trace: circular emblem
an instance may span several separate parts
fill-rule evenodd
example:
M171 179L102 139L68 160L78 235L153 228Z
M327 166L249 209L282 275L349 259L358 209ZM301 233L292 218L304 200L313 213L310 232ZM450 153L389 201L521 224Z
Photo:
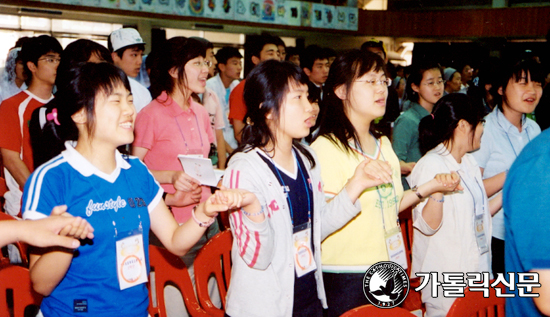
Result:
M121 275L124 280L128 283L132 283L136 281L141 277L142 271L141 265L141 261L138 257L134 255L130 255L124 259L121 265Z
M363 292L370 303L380 308L393 308L401 304L408 295L410 288L410 284L409 279L404 269L396 263L389 261L382 261L371 266L365 273L363 281Z

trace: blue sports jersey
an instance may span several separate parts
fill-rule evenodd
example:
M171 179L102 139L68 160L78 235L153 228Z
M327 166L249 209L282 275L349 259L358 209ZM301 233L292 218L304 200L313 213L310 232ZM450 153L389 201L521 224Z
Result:
M48 216L54 207L60 205L68 205L67 212L74 216L79 216L87 220L94 228L94 239L85 241L75 252L72 262L65 276L49 297L44 298L41 307L44 316L92 316L96 317L147 316L148 292L145 283L121 291L118 283L116 256L116 241L128 236L128 233L141 228L148 271L148 248L150 223L149 214L158 204L162 198L162 190L146 167L139 159L132 157L126 160L120 153L116 154L117 167L110 175L101 172L72 147L67 144L67 149L59 155L38 168L27 180L23 196L23 215L25 219L39 219Z

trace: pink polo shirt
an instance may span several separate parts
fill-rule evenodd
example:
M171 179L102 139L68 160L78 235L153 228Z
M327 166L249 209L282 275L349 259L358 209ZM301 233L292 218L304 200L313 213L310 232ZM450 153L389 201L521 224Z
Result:
M211 144L215 139L210 124L209 115L204 107L190 99L190 108L185 111L164 92L138 113L135 125L135 135L134 146L145 148L149 150L144 158L144 162L150 170L183 170L182 166L177 157L180 154L201 154L207 159ZM183 207L172 207L172 211L177 222L182 224L191 217L191 212L194 205ZM206 200L211 194L210 188L203 186L201 202ZM160 184L167 193L174 193L175 189L172 184Z

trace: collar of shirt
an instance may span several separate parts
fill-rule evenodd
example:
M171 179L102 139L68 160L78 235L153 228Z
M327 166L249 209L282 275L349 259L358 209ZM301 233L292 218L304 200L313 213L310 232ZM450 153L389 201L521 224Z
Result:
M65 143L66 150L62 152L63 156L72 167L81 174L86 177L93 175L95 175L103 179L112 183L117 179L121 169L128 169L132 166L122 157L122 154L118 150L115 152L116 168L111 174L107 174L101 171L84 157L72 146L70 140Z
M417 102L413 102L411 107L412 111L416 113L417 117L420 119L424 118L426 116L430 115L430 113L418 103Z
M517 127L510 123L503 113L499 108L500 107L495 107L494 111L493 109L494 115L494 119L498 126L507 133L522 134L518 131ZM527 120L525 115L522 115L522 132L529 128L527 124Z
M184 111L164 90L158 98L157 96L157 101L166 107L167 110L172 117L176 117L180 115L188 113L191 114L195 114L195 110L198 105L190 96L189 102L189 106L188 110Z

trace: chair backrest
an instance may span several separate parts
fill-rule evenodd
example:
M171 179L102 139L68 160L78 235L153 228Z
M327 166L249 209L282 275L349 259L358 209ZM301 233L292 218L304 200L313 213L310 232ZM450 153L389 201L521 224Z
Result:
M484 317L495 317L499 316L501 317L505 316L505 298L497 297L496 292L494 288L489 287L489 297L485 299L483 291L471 291L468 287L464 293L464 297L456 299L448 312L447 317L467 317L471 316ZM504 293L503 289L500 290Z
M11 265L7 265L0 268L0 315L3 316L25 317L25 309L30 306L35 306L33 311L37 312L41 302L42 296L35 292L32 288L30 277L28 269L20 266ZM12 298L13 302L8 304L8 298ZM11 291L12 295L8 296L9 291ZM13 311L13 315L9 314Z
M348 311L339 317L359 317L366 316L389 317L410 317L415 315L405 309L397 307L389 309L384 309L376 307L372 305L365 305Z
M227 289L229 288L231 269L231 249L233 240L231 230L226 230L219 233L207 242L199 252L194 262L195 282L198 297L200 304L206 312L213 316L224 316L224 311L214 306L210 298L208 287L208 281L211 276L215 276L223 306L225 309Z
M209 316L200 306L197 300L188 270L184 263L180 258L161 247L149 245L149 259L151 270L149 282L149 314L152 316L165 317L167 316L164 293L164 288L168 285L176 286L182 294L184 303L188 311L191 316Z
M29 265L28 260L27 252L28 250L28 245L22 242L16 242L12 244L18 249L21 259L21 265L28 268ZM2 251L1 249L0 256L0 265L5 265L10 263L10 261L9 257L5 256L3 251L8 247L4 247ZM0 221L9 220L16 220L18 219L13 217L7 214L2 211L0 211ZM7 250L6 253L7 255Z
M0 177L0 197L3 197L6 192L8 191L7 184L4 178L5 177Z

